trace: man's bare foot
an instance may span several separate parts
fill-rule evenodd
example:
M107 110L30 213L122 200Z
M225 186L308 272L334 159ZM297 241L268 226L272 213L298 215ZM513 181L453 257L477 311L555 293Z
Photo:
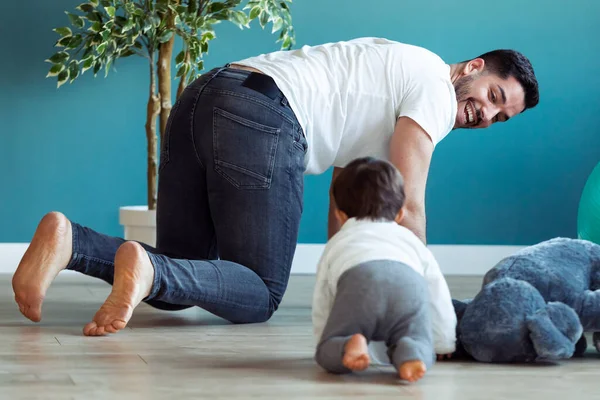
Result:
M104 303L94 316L93 321L87 324L83 331L86 336L100 336L110 333L115 333L125 327L132 315L134 309L150 293L154 278L154 268L144 248L138 242L126 242L120 246L115 255L114 278L112 291Z
M344 349L344 354L342 362L345 367L353 371L361 371L367 369L370 363L370 358L368 352L367 339L361 334L354 334L346 343Z
M398 372L401 379L411 382L415 382L422 378L425 374L426 370L426 366L422 361L418 360L413 360L405 362L401 365Z
M62 213L52 212L45 215L39 223L29 246L20 262L12 280L12 285L16 301L22 314L29 319L35 322L41 322L42 304L49 286L61 270L65 269L71 258L72 252L72 227L70 222Z

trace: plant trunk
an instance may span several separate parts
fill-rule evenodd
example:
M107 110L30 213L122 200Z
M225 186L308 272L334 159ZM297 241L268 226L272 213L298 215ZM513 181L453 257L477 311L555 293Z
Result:
M165 134L168 118L170 114L172 106L171 95L171 66L175 35L173 35L169 41L161 44L159 48L158 69L158 75L159 93L161 101L160 118L160 126L161 144ZM169 12L167 26L168 28L173 29L175 24L175 15L170 9ZM180 2L176 1L177 5Z
M180 78L179 86L178 87L177 94L176 98L178 99L181 95L185 89L186 85L187 76L185 75ZM190 54L189 55L189 50L186 46L185 59L185 63L189 62Z
M160 112L160 98L156 91L156 75L153 51L150 54L150 84L149 97L147 107L147 118L145 127L147 139L147 193L148 209L153 211L156 207L157 197L157 143L156 120Z

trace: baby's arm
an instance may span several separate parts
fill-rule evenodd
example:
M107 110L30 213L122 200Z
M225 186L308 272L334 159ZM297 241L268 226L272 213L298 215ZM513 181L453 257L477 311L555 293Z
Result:
M434 346L436 354L441 355L447 355L453 353L456 347L456 327L457 321L455 311L453 306L450 292L445 279L434 256L429 252L428 262L425 269L425 277L428 283L431 308L431 315L433 331Z

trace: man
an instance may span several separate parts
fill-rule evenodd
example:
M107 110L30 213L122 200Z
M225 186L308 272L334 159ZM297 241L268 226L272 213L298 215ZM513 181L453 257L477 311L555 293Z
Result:
M114 286L110 295L83 332L87 335L111 334L125 327L137 305L142 301L161 309L175 310L196 306L235 323L266 322L277 309L287 287L302 212L303 174L319 174L334 166L333 178L352 160L366 155L390 160L405 178L406 206L403 224L426 243L424 194L430 162L435 146L454 128L484 128L496 122L504 122L538 103L539 93L532 65L522 54L514 51L494 51L464 62L449 65L427 49L378 38L363 38L259 56L209 71L186 88L171 112L161 152L157 214L157 248L104 235L69 220L62 213L50 213L42 219L12 281L15 297L22 313L33 321L40 321L43 298L54 277L65 268L104 280ZM338 230L331 211L329 222L330 237Z

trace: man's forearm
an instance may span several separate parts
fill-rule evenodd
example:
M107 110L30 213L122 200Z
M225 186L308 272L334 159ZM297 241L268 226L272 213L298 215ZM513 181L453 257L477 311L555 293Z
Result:
M407 209L404 214L404 218L402 220L400 224L410 230L425 244L427 244L426 237L426 216L424 210L414 209L413 210Z

